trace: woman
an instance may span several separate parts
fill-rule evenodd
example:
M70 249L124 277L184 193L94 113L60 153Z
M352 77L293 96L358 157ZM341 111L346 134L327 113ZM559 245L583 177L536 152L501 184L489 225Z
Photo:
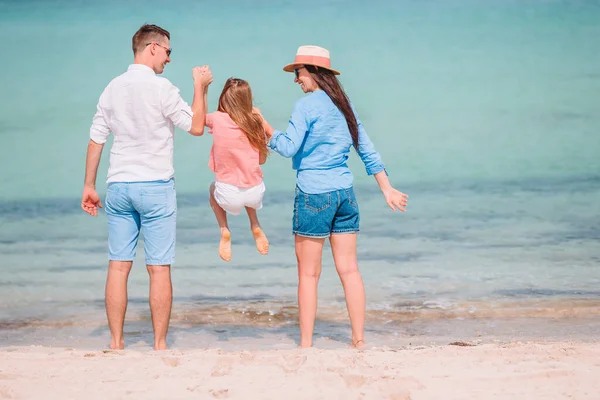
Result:
M353 107L336 77L341 73L331 68L329 51L317 46L300 46L294 62L285 66L283 71L295 73L295 81L307 95L296 102L286 132L276 131L265 121L265 130L270 138L269 147L285 157L293 157L293 167L297 172L293 225L299 278L298 295L301 338L300 347L311 347L317 307L317 287L321 270L322 252L325 239L329 238L336 268L342 282L352 329L351 345L355 347L364 346L365 295L363 282L358 267L356 252L359 227L359 209L353 189L353 176L347 165L350 150L353 146L365 165L367 174L374 176L389 207L393 210L405 211L408 196L391 187L380 155L376 152Z

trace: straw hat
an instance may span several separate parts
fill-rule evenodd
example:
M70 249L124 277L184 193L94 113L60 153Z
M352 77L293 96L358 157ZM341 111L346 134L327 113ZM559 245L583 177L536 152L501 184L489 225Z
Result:
M298 48L294 62L287 65L283 68L284 71L289 72L293 72L298 65L310 65L330 70L336 75L340 75L340 72L332 68L331 67L330 53L327 49L317 46L309 45L305 45Z

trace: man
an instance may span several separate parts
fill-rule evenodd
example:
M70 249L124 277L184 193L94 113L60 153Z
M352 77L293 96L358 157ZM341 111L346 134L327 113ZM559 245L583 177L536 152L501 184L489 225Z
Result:
M170 33L155 25L143 25L132 37L134 61L127 71L110 82L100 97L91 127L86 162L85 178L81 208L92 216L96 216L101 203L95 188L97 171L104 144L111 131L115 135L111 150L107 180L106 210L108 225L109 266L105 292L107 317L111 335L110 349L124 349L123 328L127 304L127 280L135 257L139 233L143 233L146 262L150 280L150 304L154 334L154 350L167 349L166 339L172 306L172 290L170 268L175 256L176 196L174 184L173 153L174 125L195 136L203 135L206 113L206 101L205 94L212 79L211 70L206 66L193 68L194 97L191 109L181 97L177 88L166 79L158 76L171 60Z

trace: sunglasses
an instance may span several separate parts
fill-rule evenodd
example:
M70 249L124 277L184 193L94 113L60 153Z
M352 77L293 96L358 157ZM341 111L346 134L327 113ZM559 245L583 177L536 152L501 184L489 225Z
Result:
M294 73L297 80L299 77L299 71L304 68L306 67L298 67L300 68L295 68L294 71Z
M161 45L159 43L153 42L148 42L150 43L146 43L146 47L147 46L151 44L156 44L156 45L165 49L167 56L170 56L172 51L172 49Z

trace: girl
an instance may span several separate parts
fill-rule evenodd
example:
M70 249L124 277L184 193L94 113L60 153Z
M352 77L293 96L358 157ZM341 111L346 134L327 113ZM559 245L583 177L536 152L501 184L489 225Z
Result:
M227 221L227 213L238 215L244 207L250 220L250 226L259 253L264 255L268 254L269 242L260 226L256 211L262 208L262 201L265 190L261 165L265 163L268 153L266 132L263 126L263 120L258 109L253 108L252 92L248 83L242 79L228 78L220 96L217 111L206 115L206 125L213 136L213 143L210 154L209 166L214 173L216 180L210 185L210 202L221 231L219 254L224 261L231 261L231 236Z
M358 267L356 251L360 214L353 188L353 176L347 165L350 149L355 148L365 166L367 174L374 176L389 207L393 210L405 211L408 197L391 186L380 155L376 151L355 111L336 76L339 72L331 68L329 51L317 46L301 46L298 50L294 62L285 66L283 71L295 73L295 81L307 95L296 102L286 132L277 131L265 123L265 128L270 138L269 147L285 157L293 157L293 167L296 171L296 192L293 221L293 232L295 236L295 248L298 264L298 295L301 338L301 347L311 347L317 304L317 289L321 268L322 252L325 239L329 238L336 268L343 286L352 330L351 344L355 347L364 346L364 326L366 302L363 282Z

